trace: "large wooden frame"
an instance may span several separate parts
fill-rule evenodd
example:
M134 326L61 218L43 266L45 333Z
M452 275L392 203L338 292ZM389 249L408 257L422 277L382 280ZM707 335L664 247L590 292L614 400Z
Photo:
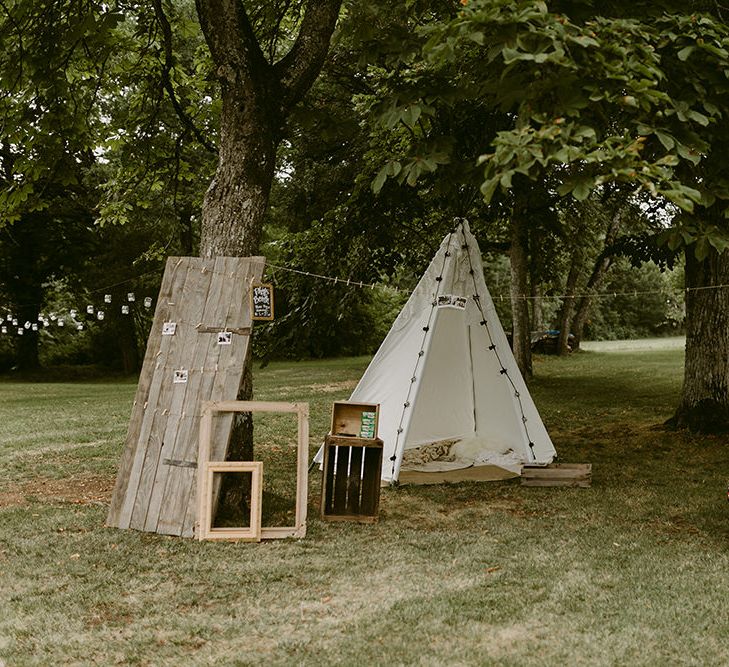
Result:
M207 478L202 472L210 458L213 420L213 416L218 413L265 412L294 413L298 416L297 457L297 480L295 525L287 527L262 527L260 533L261 539L278 539L292 537L301 538L305 537L306 527L308 484L309 403L264 402L258 401L222 401L218 402L203 402L202 407L202 417L200 423L200 435L198 461L198 516L202 516L204 499L211 495L212 489L207 489ZM202 531L198 525L198 535Z
M198 540L228 540L251 541L257 542L261 540L261 513L262 491L262 476L263 466L262 462L227 462L205 462L200 479L204 481L205 489L200 506L200 513L198 519L199 533ZM251 472L251 478L250 527L234 527L216 528L212 527L213 513L212 491L214 487L214 474L228 472Z

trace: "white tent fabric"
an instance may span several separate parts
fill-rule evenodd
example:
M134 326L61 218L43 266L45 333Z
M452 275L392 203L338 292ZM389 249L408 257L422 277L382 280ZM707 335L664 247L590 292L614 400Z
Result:
M448 439L468 440L470 450L476 442L482 453L474 457L482 462L497 461L505 455L516 461L544 464L551 462L556 452L517 366L484 280L480 249L464 220L447 236L350 397L351 401L381 404L378 435L384 442L382 480L398 480L404 450Z

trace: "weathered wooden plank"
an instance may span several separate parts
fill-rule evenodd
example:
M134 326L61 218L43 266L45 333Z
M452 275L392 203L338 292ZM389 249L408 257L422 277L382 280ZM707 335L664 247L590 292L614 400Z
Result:
M333 512L333 508L334 469L333 461L336 454L336 446L325 442L324 447L322 492L321 509L321 513L322 517Z
M157 416L151 426L151 433L145 469L138 493L131 527L142 530L155 530L154 526L149 526L150 516L155 514L161 487L162 489L170 468L160 464L164 458L181 458L174 455L174 431L183 411L184 394L193 376L189 365L188 341L195 326L194 317L188 304L202 292L205 299L209 278L201 275L200 260L190 260L183 294L178 301L173 319L177 324L176 334L170 337L171 352L164 365L157 369L163 389L160 393ZM179 369L188 371L188 383L173 383L174 372Z
M526 480L522 479L521 486L532 487L576 487L587 488L591 487L591 479L565 479L561 480L553 479L536 479Z
M153 359L159 350L161 338L161 330L153 327L149 337L130 417L130 422L108 513L106 525L111 526L117 526L129 483L134 461L140 448L139 435L142 424L143 406L147 403L154 374ZM159 321L165 318L169 310L168 302L172 296L175 274L175 267L181 259L172 257L167 260L166 267L161 284L153 321Z
M195 417L199 414L200 403L209 399L215 374L214 367L218 352L217 335L210 333L199 333L197 326L186 343L193 350L191 366L192 374L183 397L183 409L186 417L177 421L175 432L170 435L174 444L174 458L192 458L198 450L198 422ZM148 518L148 530L155 530L159 533L179 535L183 533L189 495L195 475L194 471L178 469L169 471L160 498L159 506L150 508L157 513ZM212 275L208 274L208 289L203 301L190 305L203 324L215 324L223 320L233 297L234 286L227 274L232 263L239 261L234 258L219 257L215 259Z
M121 507L115 525L121 528L131 527L137 495L143 475L146 471L145 464L148 454L150 440L159 445L152 435L154 421L167 419L158 408L160 401L160 395L165 389L159 368L164 366L173 355L177 342L174 336L162 336L162 324L173 316L183 293L189 266L182 258L170 258L167 267L172 272L169 294L160 294L148 346L153 352L146 361L141 375L151 374L151 380L145 400L136 404L130 423L130 437L136 438L137 443L133 460ZM152 345L152 341L156 341L156 351Z
M216 372L211 390L204 400L236 398L241 381L242 373L250 347L250 338L242 336L234 336L231 345L217 345ZM247 294L252 283L261 279L264 263L263 258L253 258L252 261L243 262L235 261L231 263L230 284L236 291L229 301L229 309L222 325L228 330L244 330L250 323L249 301ZM211 443L210 460L226 460L233 417L231 413L218 413L211 428ZM189 491L188 511L183 524L183 536L192 536L195 519L193 500L197 497L196 480ZM237 297L242 292L242 298Z
M592 469L592 464L551 464L543 467L525 466L522 470L521 486L551 487L568 486L588 487L591 485Z
M170 351L164 365L158 369L162 386L158 403L158 411L151 425L151 435L148 445L147 457L134 508L131 527L140 530L155 531L161 492L164 488L168 475L174 475L173 468L161 465L162 458L181 459L185 458L176 455L174 445L176 431L184 410L184 396L195 375L189 363L189 341L195 330L194 304L197 299L205 300L210 282L210 272L202 273L201 260L190 261L183 293L180 297L174 315L177 327L174 337L168 335ZM188 383L173 383L173 374L176 369L188 370Z

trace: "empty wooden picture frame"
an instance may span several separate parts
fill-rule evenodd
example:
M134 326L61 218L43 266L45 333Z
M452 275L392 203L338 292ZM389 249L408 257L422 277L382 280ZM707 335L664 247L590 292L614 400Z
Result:
M261 540L262 475L263 467L262 462L204 462L201 477L204 481L205 492L200 505L198 540L228 540L251 541L257 542ZM236 472L251 472L250 511L250 525L246 527L213 527L213 500L212 495L214 477L215 473L233 473Z
M297 479L295 521L295 526L271 527L261 527L260 539L276 539L292 537L305 538L306 530L308 479L309 403L264 402L260 401L220 401L218 402L204 402L201 407L202 415L200 422L200 435L198 461L198 517L202 516L204 502L212 493L212 488L208 488L208 477L201 472L210 460L213 418L216 413L263 412L293 413L297 415ZM198 536L202 532L198 525Z

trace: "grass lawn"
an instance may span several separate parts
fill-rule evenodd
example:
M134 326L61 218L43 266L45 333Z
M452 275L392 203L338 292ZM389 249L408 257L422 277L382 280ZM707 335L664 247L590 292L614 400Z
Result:
M563 461L593 463L593 486L589 489L521 488L518 481L384 490L378 525L323 524L317 518L318 472L311 475L307 539L245 544L204 543L103 527L135 388L130 382L0 384L0 665L232 665L236 664L611 665L729 665L729 444L726 439L697 437L657 429L676 405L682 374L682 350L669 346L595 348L566 359L538 358L532 392ZM310 401L312 453L328 427L331 401L346 398L367 363L366 358L278 364L256 371L257 399ZM294 438L266 425L258 431L258 450L285 459Z

